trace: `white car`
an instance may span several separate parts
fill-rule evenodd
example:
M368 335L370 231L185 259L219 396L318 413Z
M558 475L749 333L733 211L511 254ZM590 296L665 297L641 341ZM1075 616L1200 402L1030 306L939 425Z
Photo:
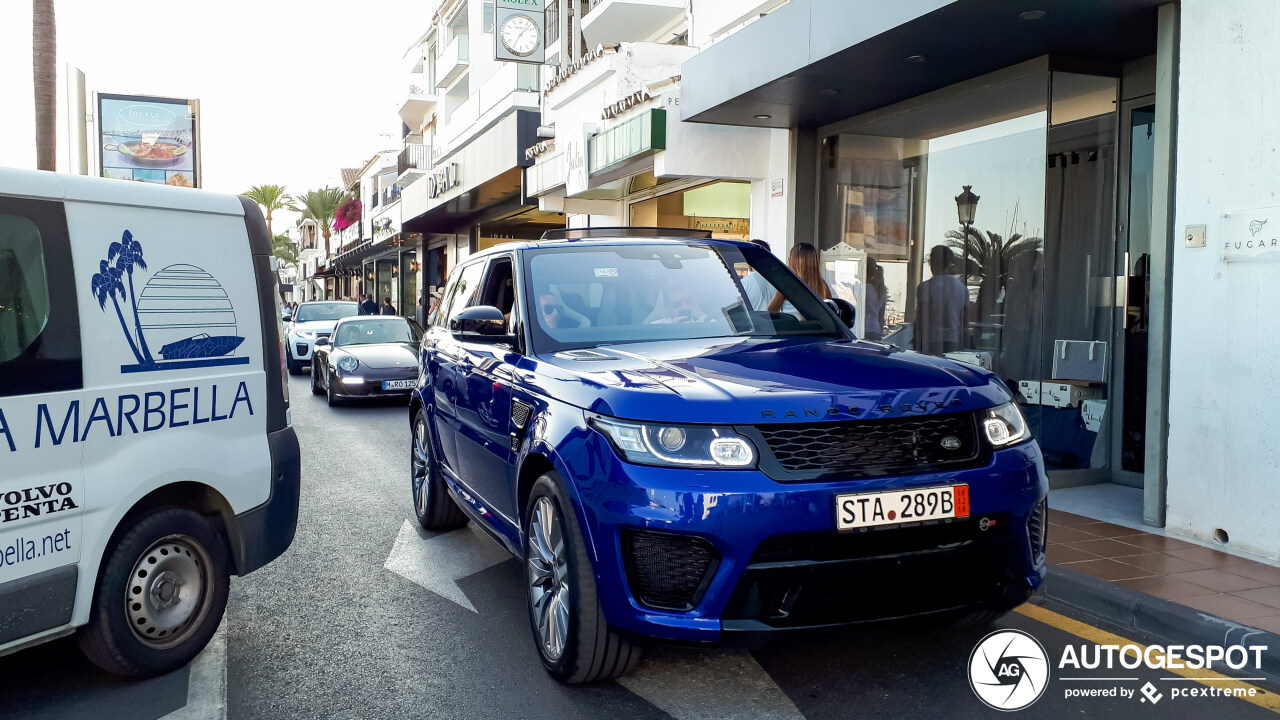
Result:
M267 229L257 205L248 199L184 188L0 168L0 458L0 655L75 632L88 658L104 669L135 677L171 672L194 658L213 636L224 614L232 574L245 575L285 552L295 535L300 487L299 443L290 422L278 289Z
M293 375L301 374L302 366L310 364L316 339L330 337L338 320L360 314L358 303L347 301L314 301L300 304L296 310L291 322L286 326L288 372Z

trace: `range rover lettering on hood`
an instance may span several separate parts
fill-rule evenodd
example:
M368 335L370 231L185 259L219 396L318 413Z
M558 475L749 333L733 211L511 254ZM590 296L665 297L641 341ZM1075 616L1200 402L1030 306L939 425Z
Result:
M882 404L865 409L853 406L833 406L826 408L825 412L820 408L810 408L779 410L761 410L762 419L769 419L810 417L814 418L829 417L837 417L845 415L860 417L866 414L875 413L885 414L894 412L909 413L917 412L922 413L946 409L949 406L963 406L964 402L958 398L954 398L949 401L928 401L894 404Z

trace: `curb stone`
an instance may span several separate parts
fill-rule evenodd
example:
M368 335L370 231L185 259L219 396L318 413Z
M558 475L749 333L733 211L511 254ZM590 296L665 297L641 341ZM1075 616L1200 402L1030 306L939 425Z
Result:
M1220 645L1265 645L1259 674L1274 682L1280 682L1280 635L1232 621L1167 600L1126 588L1062 566L1050 564L1041 592L1045 597L1103 619L1121 627L1154 636L1167 645L1181 644Z

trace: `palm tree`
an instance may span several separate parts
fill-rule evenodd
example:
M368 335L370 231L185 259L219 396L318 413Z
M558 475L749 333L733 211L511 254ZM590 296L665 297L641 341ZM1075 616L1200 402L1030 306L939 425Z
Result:
M312 219L320 228L324 242L326 256L330 254L331 229L338 209L346 198L345 193L340 189L327 186L318 190L311 190L298 198L299 210L305 218Z
M100 271L94 274L91 280L92 290L99 303L101 309L105 310L105 303L109 297L114 306L123 331L131 349L140 364L144 363L143 357L133 339L119 305L117 293L122 300L125 296L125 290L121 278L120 270L114 267L109 266L107 260L101 260L100 265Z
M1010 268L1022 254L1040 251L1044 241L1039 238L1024 238L1019 234L1012 234L1006 242L1000 234L980 230L969 226L966 234L958 230L950 230L945 233L946 242L963 260L962 276L967 284L984 283L999 279L999 286L1003 286Z
M272 241L272 254L283 264L292 266L296 266L298 262L298 249L292 240L287 235L281 234L279 235L274 235Z
M108 251L108 261L115 259L115 268L119 271L127 273L129 292L134 318L138 341L141 347L143 363L150 363L155 362L144 339L137 308L138 300L134 287L132 275L135 267L145 270L147 266L143 257L143 249L140 243L134 240L130 231L125 229L121 241L112 243Z
M285 186L273 185L261 185L252 187L242 194L261 206L265 212L265 217L270 237L275 237L272 228L273 211L284 209L297 211L292 197L286 194Z
M54 9L54 0L33 0L33 51L34 91L37 169L52 171L56 169L56 137L55 133L56 95L56 31Z

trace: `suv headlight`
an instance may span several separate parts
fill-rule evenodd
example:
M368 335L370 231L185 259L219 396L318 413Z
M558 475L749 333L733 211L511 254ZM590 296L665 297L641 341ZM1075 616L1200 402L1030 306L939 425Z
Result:
M1029 434L1024 417L1016 403L1011 402L986 411L982 418L982 425L988 440L993 447L1002 447L1014 444L1028 438Z
M298 330L297 335L303 339L312 340L316 338L317 333L312 331L306 330Z
M338 369L344 372L354 372L358 366L358 362L356 358L350 355L343 355L336 363Z
M628 461L645 465L680 467L737 468L753 467L756 462L756 452L751 442L727 426L661 424L624 421L588 413L589 424L608 438L615 449Z

